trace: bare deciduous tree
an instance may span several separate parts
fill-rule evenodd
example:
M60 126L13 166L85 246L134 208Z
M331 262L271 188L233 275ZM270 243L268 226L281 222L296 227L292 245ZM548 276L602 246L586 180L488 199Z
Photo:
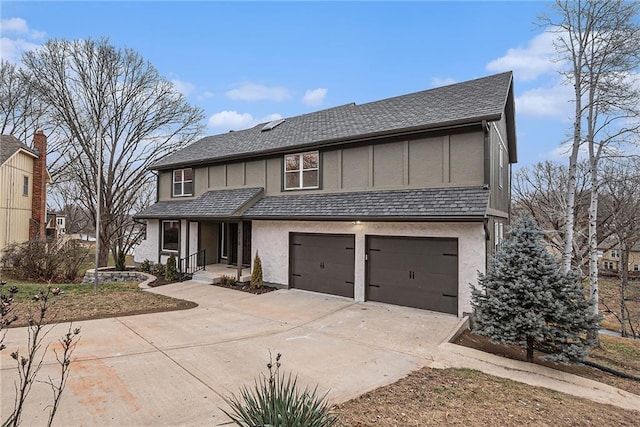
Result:
M559 18L557 22L550 18L543 18L543 22L555 30L558 34L556 46L561 57L572 65L564 74L567 82L573 85L575 106L574 129L567 200L567 239L565 243L564 264L565 271L570 268L571 242L568 238L573 234L570 212L574 207L575 188L571 185L575 179L575 167L580 146L586 144L589 155L590 177L589 236L589 268L590 290L594 303L593 310L597 313L599 300L597 254L597 233L598 199L600 180L599 162L615 146L628 142L630 136L638 133L638 104L640 97L634 77L640 62L640 27L637 23L638 4L634 2L585 0L581 1L557 1L554 8ZM591 337L597 341L597 334L593 331ZM586 135L583 134L583 121L586 128Z
M520 169L514 174L513 185L513 210L516 217L527 213L532 216L544 233L544 237L549 247L557 254L563 254L565 241L565 233L569 171L568 167L555 162L545 161ZM572 243L574 263L579 266L584 266L587 258L588 246L587 242L588 224L587 210L589 201L588 180L588 168L586 163L577 163L576 168L576 177L575 206L573 218L573 224L574 234Z
M637 334L633 323L639 319L630 319L626 305L627 292L629 285L629 256L633 247L640 242L640 197L637 192L640 187L640 160L636 158L627 158L625 159L618 159L614 162L608 162L605 173L607 177L602 186L601 208L602 212L607 218L607 223L603 228L609 230L615 238L616 245L620 251L620 261L618 268L620 279L620 291L619 310L613 313L620 322L622 336L629 336L628 325L631 329L632 336Z
M95 219L98 171L102 169L100 195L100 244L99 263L106 266L109 247L115 254L117 250L113 245L123 241L123 218L131 217L139 192L154 185L154 179L147 169L155 160L193 141L202 131L203 111L188 104L169 82L160 76L154 67L133 50L116 48L105 39L89 40L50 40L37 50L26 53L23 57L24 70L32 75L32 88L49 108L52 120L60 126L56 136L68 143L65 151L61 152L66 175L77 184L77 200Z

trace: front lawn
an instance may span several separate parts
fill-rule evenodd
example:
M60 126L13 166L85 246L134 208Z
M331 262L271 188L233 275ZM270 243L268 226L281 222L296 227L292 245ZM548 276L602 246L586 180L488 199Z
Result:
M610 311L620 313L620 290L619 279L615 278L599 277L600 309L604 316L600 326L604 328L615 331L620 332L620 323ZM626 293L626 305L631 319L637 334L640 333L640 303L640 280L629 280L629 284ZM630 334L629 325L626 329Z
M438 426L449 425L470 427L507 426L636 426L640 413L594 402L554 391L488 375L477 371L465 369L448 369L442 370L423 368L392 384L374 390L348 402L338 405L334 409L340 417L339 425L346 427L383 426Z
M187 309L197 307L196 303L177 299L143 291L139 287L137 283L120 283L100 284L97 294L93 290L93 285L81 284L56 284L51 287L59 287L62 293L53 297L54 304L48 314L48 323L54 323L102 318ZM38 303L31 300L42 290L46 290L48 285L21 282L12 280L4 288L16 285L20 291L14 296L13 310L12 314L18 315L18 320L12 324L13 327L26 326L29 318L29 312L37 311ZM2 289L5 294L9 289Z

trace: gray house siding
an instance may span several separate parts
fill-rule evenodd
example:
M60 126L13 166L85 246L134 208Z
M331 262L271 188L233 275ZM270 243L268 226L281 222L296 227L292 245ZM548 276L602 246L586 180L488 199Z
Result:
M480 130L474 132L437 136L406 141L384 142L337 149L320 150L320 188L316 190L303 190L302 193L331 193L345 191L356 191L477 186L483 185L484 133ZM266 196L297 193L297 191L284 191L282 183L284 154L262 159L199 167L194 170L194 197L211 190L251 187L264 187ZM158 179L160 201L171 200L172 171L162 171Z

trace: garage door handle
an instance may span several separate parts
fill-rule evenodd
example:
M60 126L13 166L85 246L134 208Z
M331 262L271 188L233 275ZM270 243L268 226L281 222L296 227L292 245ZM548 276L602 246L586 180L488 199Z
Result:
M458 256L457 253L445 253L441 254L444 256L448 256L457 257Z
M296 277L301 277L301 275L299 274L291 274Z
M370 284L367 286L373 287L380 288L380 285L376 285Z
M443 292L442 296L447 297L453 298L457 298L457 295L445 294Z
M351 284L353 285L354 283L355 282L347 281L344 283Z

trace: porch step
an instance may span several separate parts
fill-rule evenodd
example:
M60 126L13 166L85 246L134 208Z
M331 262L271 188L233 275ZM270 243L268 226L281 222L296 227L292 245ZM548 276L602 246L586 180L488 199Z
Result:
M228 271L223 272L219 271L202 270L194 273L191 280L202 283L211 284L215 284L220 282L222 276L225 275L229 276L236 277L236 272L233 268ZM251 278L249 274L243 274L240 279L240 283L245 283L250 282Z

